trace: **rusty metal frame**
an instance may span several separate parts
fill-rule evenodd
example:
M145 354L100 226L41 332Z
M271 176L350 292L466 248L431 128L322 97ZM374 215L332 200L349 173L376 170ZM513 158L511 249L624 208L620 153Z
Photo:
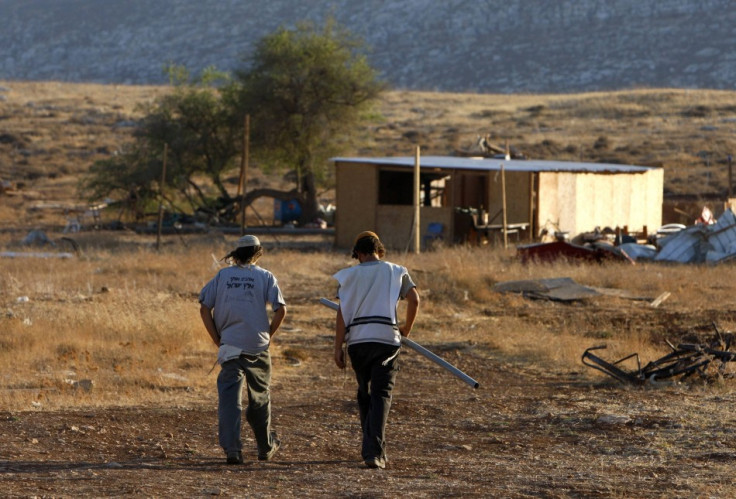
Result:
M698 374L702 380L706 377L706 369L713 363L717 363L718 372L723 373L726 363L736 360L736 352L729 351L733 338L733 334L723 335L714 322L713 324L716 334L715 340L708 344L680 344L676 347L667 341L672 351L658 359L650 362L642 367L638 354L634 353L613 362L605 360L593 352L597 350L606 349L607 345L600 345L588 348L584 352L581 359L583 364L614 378L621 382L634 385L655 384L663 380L677 378L680 382ZM623 363L632 358L636 359L636 368L629 370L624 368Z

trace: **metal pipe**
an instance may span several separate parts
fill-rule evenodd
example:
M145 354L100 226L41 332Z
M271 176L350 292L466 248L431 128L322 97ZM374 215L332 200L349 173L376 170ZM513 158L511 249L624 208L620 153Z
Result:
M401 338L402 343L408 347L444 368L452 374L471 386L476 389L480 386L478 382L451 364L424 347L410 339L403 336ZM339 306L338 304L325 298L320 298L320 302L324 305L336 311L338 310Z

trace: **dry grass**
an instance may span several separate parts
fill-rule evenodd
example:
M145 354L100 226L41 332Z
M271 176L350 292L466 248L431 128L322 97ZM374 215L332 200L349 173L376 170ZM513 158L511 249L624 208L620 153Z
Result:
M208 374L215 352L200 323L196 297L201 286L217 271L213 256L219 258L226 253L226 243L200 236L168 241L160 253L148 243L135 245L123 237L104 242L101 235L83 242L83 255L70 259L3 259L0 280L0 301L4 315L0 319L0 362L9 367L3 375L0 403L8 409L51 408L82 406L134 405L185 399L211 386L214 374ZM714 267L610 264L605 266L562 263L551 265L521 265L512 250L460 247L421 254L391 254L390 259L409 267L421 290L424 302L414 339L438 345L458 344L496 351L520 362L576 369L583 349L603 341L611 345L610 356L639 352L644 359L654 359L665 351L664 337L675 341L712 319L728 331L736 328L734 314L725 313L719 301L736 291L736 271L729 266ZM331 314L317 303L318 297L334 297L333 272L352 263L346 254L270 249L260 263L278 276L290 306L285 328L297 328L312 338L331 334ZM490 288L501 281L568 276L585 285L628 290L632 295L653 298L668 290L673 296L658 309L652 309L647 302L604 296L587 302L564 305L551 302L534 302L517 295L496 293ZM291 345L288 352L280 352L277 340L275 354L296 360L309 356L303 345ZM89 379L95 383L90 391L73 383Z
M131 252L94 251L79 259L30 261L23 259L6 259L3 263L4 273L2 278L3 300L6 310L3 320L3 341L7 344L1 355L6 365L13 365L13 376L5 381L9 390L3 390L4 406L12 407L35 396L47 407L71 404L116 404L128 405L160 399L163 392L182 390L208 383L204 376L188 377L192 367L203 368L211 360L207 354L205 337L199 334L197 310L192 305L198 283L195 276L178 270L194 265L189 255L170 252L165 256L144 249ZM92 378L96 387L91 391L76 389L71 382ZM45 387L42 391L27 389Z

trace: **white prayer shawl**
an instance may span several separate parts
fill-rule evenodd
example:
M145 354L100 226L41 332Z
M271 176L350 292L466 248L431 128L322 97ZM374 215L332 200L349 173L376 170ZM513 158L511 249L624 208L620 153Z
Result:
M367 262L341 270L332 276L338 281L340 286L338 291L341 312L348 330L346 338L348 345L364 342L377 342L399 346L401 342L396 315L396 310L401 291L402 279L408 272L405 267L383 261Z

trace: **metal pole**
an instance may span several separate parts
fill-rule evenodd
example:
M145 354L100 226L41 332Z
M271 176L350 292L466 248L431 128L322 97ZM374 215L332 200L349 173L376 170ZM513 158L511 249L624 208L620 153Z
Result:
M424 347L406 337L402 336L401 340L403 344L444 368L452 374L471 386L476 389L479 387L479 383L475 380L451 364ZM338 310L339 306L338 304L325 298L320 298L320 302L324 305L336 311Z
M160 250L160 244L162 231L163 213L163 190L165 182L168 145L166 142L164 145L161 180L159 187L159 195L160 197L158 215L157 232L156 251Z

